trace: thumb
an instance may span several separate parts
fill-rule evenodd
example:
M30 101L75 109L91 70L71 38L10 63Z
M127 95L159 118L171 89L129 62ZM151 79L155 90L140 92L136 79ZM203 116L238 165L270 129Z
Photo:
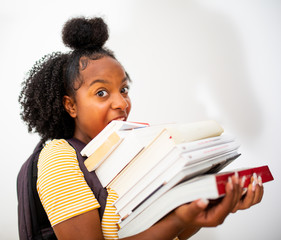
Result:
M175 212L178 218L182 221L186 223L189 223L193 221L197 216L200 213L208 206L209 201L206 199L199 199L195 201L194 201L189 204L185 204L179 207L175 210Z
M195 201L190 204L190 207L189 211L190 211L192 216L196 217L198 214L204 210L205 210L209 203L209 200L207 199L199 199Z

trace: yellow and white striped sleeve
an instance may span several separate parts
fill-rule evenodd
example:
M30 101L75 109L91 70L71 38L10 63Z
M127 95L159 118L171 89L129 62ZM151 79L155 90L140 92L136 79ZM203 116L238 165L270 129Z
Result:
M103 234L105 239L118 239L118 226L117 224L120 218L121 217L117 214L116 213L116 209L114 205L113 204L118 198L118 196L116 192L112 189L108 189L108 194L106 206L103 217L102 222L102 228Z
M47 144L41 152L39 157L38 166L38 171L37 190L41 201L50 221L52 226L70 218L81 214L100 207L100 206L89 186L88 186L80 169L75 150L70 146L66 140L60 139L62 140L54 140Z

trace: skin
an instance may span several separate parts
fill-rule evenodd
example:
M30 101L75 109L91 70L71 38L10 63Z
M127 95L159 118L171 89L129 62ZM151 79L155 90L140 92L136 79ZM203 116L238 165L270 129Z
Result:
M87 68L80 73L84 82L82 85L76 92L75 99L68 96L64 96L64 105L71 117L75 119L75 128L74 137L87 144L92 139L109 123L113 120L127 120L131 107L131 102L128 93L128 80L124 70L118 61L109 57L103 57L102 59L96 60L89 60Z
M91 60L85 70L81 71L83 82L82 86L78 89L74 98L67 96L64 97L64 105L70 116L74 118L75 122L75 130L74 137L86 143L87 143L94 137L112 120L126 120L131 108L131 103L127 91L128 81L124 70L120 64L115 60L109 57L104 57L98 60ZM225 197L219 202L211 208L207 208L208 202L202 200L198 200L191 203L182 205L169 214L153 226L141 233L125 239L145 240L148 239L158 240L166 240L172 239L177 236L181 239L187 239L198 231L203 227L212 227L220 225L230 213L242 209L248 208L261 201L263 193L263 186L258 184L258 180L253 178L246 194L242 199L243 190L241 186L241 180L234 175L227 184ZM66 240L78 239L83 240L90 239L95 240L104 239L102 232L98 210L96 209L74 217L73 217L58 224L53 227L58 239Z

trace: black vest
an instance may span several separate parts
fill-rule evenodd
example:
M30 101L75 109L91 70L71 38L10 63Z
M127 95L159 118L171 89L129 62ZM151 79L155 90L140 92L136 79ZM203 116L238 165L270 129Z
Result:
M43 147L42 142L39 142L31 155L22 166L18 175L17 182L18 210L18 227L20 240L34 240L45 239L43 240L57 239L42 205L36 188L37 176L37 164L39 155ZM100 219L102 219L106 203L107 195L107 191L101 184L94 171L90 172L85 168L84 162L86 158L82 157L80 153L85 146L85 144L74 138L66 140L75 149L80 168L84 175L85 180L93 192L100 205L99 211Z

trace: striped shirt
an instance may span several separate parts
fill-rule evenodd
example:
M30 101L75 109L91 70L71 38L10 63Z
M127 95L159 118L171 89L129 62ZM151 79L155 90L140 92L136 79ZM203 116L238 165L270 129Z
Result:
M70 146L66 140L60 139L62 140L53 140L44 147L40 154L38 162L38 171L37 190L41 201L50 221L52 226L70 218L81 214L100 207L99 204L90 188L85 181L83 173L80 169L75 150ZM105 239L118 239L117 230L118 232L117 223L120 216L115 214L116 209L112 204L118 197L116 193L112 190L108 190L108 198L101 225Z

